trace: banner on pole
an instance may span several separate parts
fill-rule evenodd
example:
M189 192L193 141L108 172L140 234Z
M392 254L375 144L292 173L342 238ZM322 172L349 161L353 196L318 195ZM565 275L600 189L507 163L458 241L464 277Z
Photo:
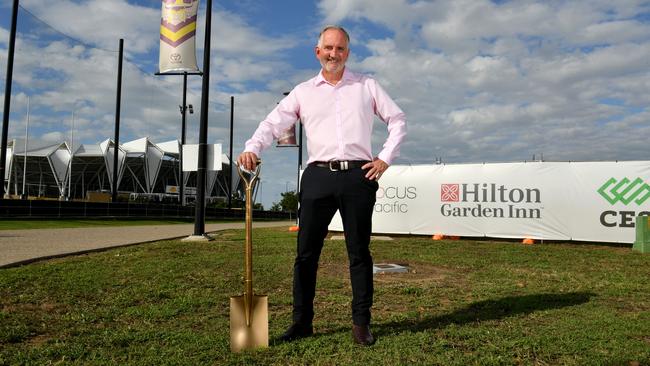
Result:
M198 0L162 0L162 10L160 32L159 73L174 72L189 72L198 71L196 59L195 41L197 13L198 9Z

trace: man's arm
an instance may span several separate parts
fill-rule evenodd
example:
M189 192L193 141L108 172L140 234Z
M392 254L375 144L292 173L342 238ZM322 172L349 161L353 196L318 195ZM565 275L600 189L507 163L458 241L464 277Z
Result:
M259 125L251 138L246 141L244 151L239 156L237 160L239 164L248 170L252 170L256 167L259 156L263 150L269 147L277 137L299 119L298 112L298 103L294 91L293 91L279 103Z
M375 180L380 178L381 176L399 154L401 144L406 136L406 121L405 114L375 80L370 79L369 89L373 96L375 103L375 113L380 119L386 123L389 135L383 146L382 150L372 162L364 165L363 169L370 169L366 174L366 178Z

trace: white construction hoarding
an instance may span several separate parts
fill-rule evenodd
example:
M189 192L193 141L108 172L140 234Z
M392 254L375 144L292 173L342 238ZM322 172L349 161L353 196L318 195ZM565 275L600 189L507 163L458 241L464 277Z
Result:
M632 243L635 237L634 224L636 215L650 215L650 161L629 162L551 162L402 166L393 166L381 177L373 219L373 233L421 234L430 235L437 233L456 236L508 238L529 238L551 240L567 240ZM331 230L343 231L341 220L337 213L330 226Z

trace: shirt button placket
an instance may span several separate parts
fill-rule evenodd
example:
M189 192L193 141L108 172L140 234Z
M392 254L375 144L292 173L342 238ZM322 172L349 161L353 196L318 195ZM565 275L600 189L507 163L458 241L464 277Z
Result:
M341 103L342 103L339 89L338 85L334 87L335 101L336 124L336 128L338 148L337 155L339 159L345 159L344 151L343 134L342 108Z

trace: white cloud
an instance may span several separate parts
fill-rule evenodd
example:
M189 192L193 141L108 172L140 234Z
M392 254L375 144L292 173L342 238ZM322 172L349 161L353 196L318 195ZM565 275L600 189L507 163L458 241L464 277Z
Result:
M417 3L411 4L405 0L360 0L352 1L324 0L319 2L318 7L321 13L325 15L324 24L336 24L347 18L350 19L359 19L366 18L391 27L392 28L398 28L404 24L407 20L413 18L413 10L419 8L422 4Z
M629 20L614 21L594 24L584 27L577 35L577 42L584 44L606 44L626 42L643 41L647 40L650 35L650 26L641 23L637 21Z
M125 38L125 53L142 53L157 49L159 44L160 7L154 8L136 5L124 0L109 1L89 0L80 2L67 0L58 0L55 5L36 0L23 0L21 5L54 28L76 39L110 50L117 50L118 38ZM221 53L243 55L241 54L261 55L270 54L293 46L296 42L285 36L280 42L273 42L274 49L270 49L271 39L250 26L237 15L226 11L212 11L212 49ZM205 16L198 14L196 48L202 51L204 43ZM199 12L204 11L200 7Z
M557 83L566 82L573 82L588 79L609 78L624 75L632 75L647 69L650 56L650 43L640 44L621 44L597 49L589 53L578 53L558 55L554 60L547 62L543 60L533 59L526 60L527 64L533 71L531 76L540 81L549 81Z
M56 37L51 41L34 35L44 31L35 28L19 33L14 74L14 90L21 89L32 96L32 106L65 115L84 103L88 106L82 111L77 111L79 117L89 120L87 132L78 131L79 139L88 137L92 141L112 135L114 120L117 60L117 53L82 46L65 37ZM287 69L286 63L279 61L278 51L294 46L290 39L271 40L233 14L215 12L214 20L212 53L220 57L212 57L213 71L210 82L214 87L263 80L278 76L278 71ZM144 74L131 63L124 61L122 92L122 135L134 137L143 133L155 138L168 139L178 135L178 108L181 77L156 77ZM90 31L81 31L89 27L85 20L64 27L57 15L59 11L75 17L87 11L89 20L103 5L96 1L77 3L64 1L58 3L57 12L45 14L44 3L26 2L23 6L53 25L89 44L102 45L102 37ZM148 48L157 48L158 37L144 37L145 30L131 25L152 16L159 22L160 10L140 7L122 2L111 5L102 16L106 18L116 17L121 10L127 10L122 23L117 25L123 31L131 30L139 38L153 38L154 42L142 46L139 51L144 51ZM199 120L201 77L190 77L188 103L193 103L196 111L193 119ZM61 128L61 123L50 119L49 129ZM12 131L18 133L18 124L12 124ZM210 105L212 109L221 108L218 103ZM219 103L227 103L227 95ZM239 84L242 90L246 89L245 84ZM48 129L48 124L43 122L42 127ZM215 100L215 95L214 90L210 100Z
M240 56L235 58L219 58L213 61L214 73L211 77L211 80L222 82L223 81L230 83L238 83L247 81L264 80L274 76L280 70L289 68L286 64L276 61L270 61L262 63L255 59Z
M0 45L5 46L3 47L8 47L9 39L9 35L10 35L8 30L1 28L0 29ZM6 51L1 54L6 55ZM5 56L4 56L5 58L7 57Z
M500 57L478 56L465 63L465 67L467 71L467 81L470 88L486 90L493 89L498 89L504 86L504 83L513 83L519 81L520 77L519 71L516 66L512 64L510 60Z
M321 1L321 11L330 10L337 21L352 22L362 19L386 26L396 34L393 39L368 39L367 45L372 54L368 57L354 60L352 67L375 75L406 112L409 120L409 132L403 152L406 162L433 161L433 157L440 156L446 161L517 161L530 158L532 154L544 152L547 158L560 160L647 158L647 152L640 154L642 142L637 137L647 117L648 93L650 89L647 67L650 54L647 22L629 19L647 4L642 2L557 2L521 1L496 4L489 1L465 0L403 3L410 10L417 6L419 10L408 16L396 11L391 22L386 19L392 15L389 9L382 13L368 1L346 1L343 9L338 2ZM408 29L419 29L420 33L407 37L401 34ZM396 40L410 39L406 48Z
M236 55L237 57L248 56L264 57L263 61L272 61L282 52L287 49L294 47L298 41L288 36L282 37L278 39L269 37L245 22L243 19L235 14L225 11L213 11L211 48L221 55L226 54L227 56ZM205 27L204 17L199 17L197 24L198 29L197 34L197 48L203 49L204 40L203 36Z
M114 50L118 49L118 38L125 38L125 51L139 53L149 50L158 45L158 38L142 36L144 34L157 34L160 26L160 10L131 4L125 0L104 1L100 0L90 0L81 2L66 0L58 0L54 3L35 0L23 0L20 5L56 29L74 38L97 45L105 49Z
M66 138L62 132L56 131L57 132L53 132L45 133L40 136L40 140L47 142L54 143L59 143L65 140Z

